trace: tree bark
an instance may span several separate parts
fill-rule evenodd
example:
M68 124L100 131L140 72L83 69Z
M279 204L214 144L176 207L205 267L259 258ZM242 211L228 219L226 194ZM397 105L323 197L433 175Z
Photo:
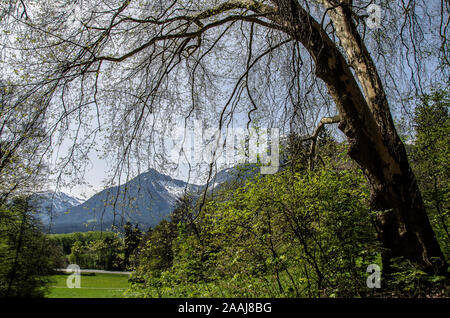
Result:
M383 272L388 273L392 271L391 262L393 258L402 257L419 264L430 274L448 275L446 261L430 224L418 186L409 164L405 148L395 129L385 93L373 62L353 24L349 10L342 6L330 10L330 16L336 28L336 32L349 59L348 62L320 25L295 0L274 0L277 12L269 17L307 49L315 61L316 67L316 75L325 82L340 114L341 119L339 127L347 137L349 144L349 156L357 162L363 170L371 186L371 207L379 212L377 219L379 239L382 244ZM354 69L364 93L360 89L357 81L350 69L349 63Z
M364 93L367 103L381 133L382 142L386 147L389 154L397 163L399 169L394 173L380 166L378 170L383 173L368 170L366 174L371 182L372 206L375 210L389 211L378 215L379 236L385 250L383 260L385 270L390 270L390 259L401 256L422 264L432 272L446 273L445 259L437 242L426 212L419 188L409 164L405 148L395 129L384 88L374 63L358 32L352 17L352 12L350 7L344 3L336 7L329 1L324 2L329 10L329 15L335 26L336 32L346 53L350 64L355 71ZM358 158L362 163L370 160L371 154L355 154L355 156L365 156L369 158ZM433 264L432 257L440 258L442 264Z

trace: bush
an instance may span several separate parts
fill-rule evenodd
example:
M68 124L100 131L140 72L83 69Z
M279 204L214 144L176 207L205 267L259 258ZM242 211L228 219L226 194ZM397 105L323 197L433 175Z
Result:
M357 169L345 169L330 162L326 166L312 171L283 171L275 175L257 176L240 188L228 189L214 195L214 200L209 200L193 224L179 222L177 235L169 242L173 261L155 271L155 260L158 255L159 242L152 234L146 246L152 246L146 259L142 257L137 281L128 295L156 297L290 297L341 297L364 296L369 291L366 286L366 268L370 264L379 262L379 251L373 222L373 214L368 207L368 190L361 171ZM196 231L186 229L188 225L195 227Z

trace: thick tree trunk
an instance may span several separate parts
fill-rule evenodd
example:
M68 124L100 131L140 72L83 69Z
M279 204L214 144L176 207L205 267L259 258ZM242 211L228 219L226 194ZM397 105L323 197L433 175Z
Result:
M418 186L409 164L404 146L396 132L386 139L376 127L370 128L370 119L361 119L360 112L355 109L353 103L348 101L361 93L356 86L346 85L344 80L340 84L332 80L328 81L331 94L337 100L341 100L341 96L347 96L339 107L342 119L339 127L347 137L350 145L349 150L349 156L361 166L371 186L371 205L374 210L381 211L378 215L377 222L379 238L383 248L383 269L385 273L391 272L391 260L398 257L402 257L422 265L424 270L431 274L447 275L447 264L438 244L428 218ZM336 66L339 74L343 64L339 63ZM340 79L345 79L345 75Z
M424 269L431 274L437 274L446 275L447 264L438 244L427 215L420 192L413 174L406 159L401 165L401 174L394 175L389 182L379 183L379 178L368 174L369 180L372 179L371 184L372 207L377 210L387 212L380 212L377 217L377 224L380 241L384 249L382 256L383 262L383 268L385 272L391 272L391 259L398 257L402 257L410 260L416 263L423 265Z
M381 161L375 168L369 169L372 165L367 162L375 161L373 153L361 153L355 152L351 155L366 169L366 173L371 185L372 208L385 212L378 215L378 225L379 237L385 250L383 254L383 267L385 271L390 271L390 259L397 257L404 257L417 263L423 264L428 271L432 273L436 272L444 273L446 269L445 259L436 240L427 215L425 209L419 188L409 164L405 148L396 131L385 92L376 67L353 21L351 7L345 3L336 7L331 1L323 0L324 4L329 9L329 15L335 26L337 34L346 53L349 65L354 69L362 88L367 105L375 121L381 137L381 141L391 159L385 162ZM386 169L386 165L392 165L391 160L395 162L396 170ZM430 258L437 257L436 264Z
M382 258L384 272L388 273L392 271L391 262L393 258L402 257L422 265L428 273L446 275L447 265L429 221L417 183L409 164L404 146L399 139L396 149L390 149L386 146L389 152L398 153L397 162L398 170L389 169L390 162L385 162L380 153L359 148L358 143L359 136L349 138L351 145L349 155L360 164L371 185L371 205L374 210L380 211L377 218L378 235L383 248ZM346 132L345 124L340 127Z
M402 257L419 264L428 272L447 275L447 264L438 244L430 224L415 177L409 165L405 149L395 129L385 94L375 67L352 21L351 14L344 6L329 9L330 15L349 61L348 62L322 28L296 0L273 0L276 6L275 13L269 16L281 29L303 44L316 62L316 75L325 82L340 114L340 122L339 127L347 137L349 144L349 155L361 166L371 185L372 207L380 212L378 219L379 238L384 249L383 255L383 272L391 272L391 259ZM364 92L362 92L354 75L350 69L349 63L353 68ZM261 6L256 11L269 12L273 9Z

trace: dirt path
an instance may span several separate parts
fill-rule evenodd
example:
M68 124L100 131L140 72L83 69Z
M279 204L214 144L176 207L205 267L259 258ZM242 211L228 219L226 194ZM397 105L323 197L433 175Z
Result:
M119 271L111 271L92 269L80 269L80 273L95 273L110 274L129 275L133 274L131 273L133 272ZM73 273L73 270L67 269L57 269L57 271L64 272Z

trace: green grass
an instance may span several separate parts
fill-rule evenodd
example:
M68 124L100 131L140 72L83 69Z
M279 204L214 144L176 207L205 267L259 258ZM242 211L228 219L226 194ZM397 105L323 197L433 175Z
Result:
M129 287L128 280L128 275L108 274L95 274L81 275L81 288L67 288L66 281L69 276L68 274L60 274L52 276L52 281L49 287L49 291L47 295L48 298L120 298L125 290Z

